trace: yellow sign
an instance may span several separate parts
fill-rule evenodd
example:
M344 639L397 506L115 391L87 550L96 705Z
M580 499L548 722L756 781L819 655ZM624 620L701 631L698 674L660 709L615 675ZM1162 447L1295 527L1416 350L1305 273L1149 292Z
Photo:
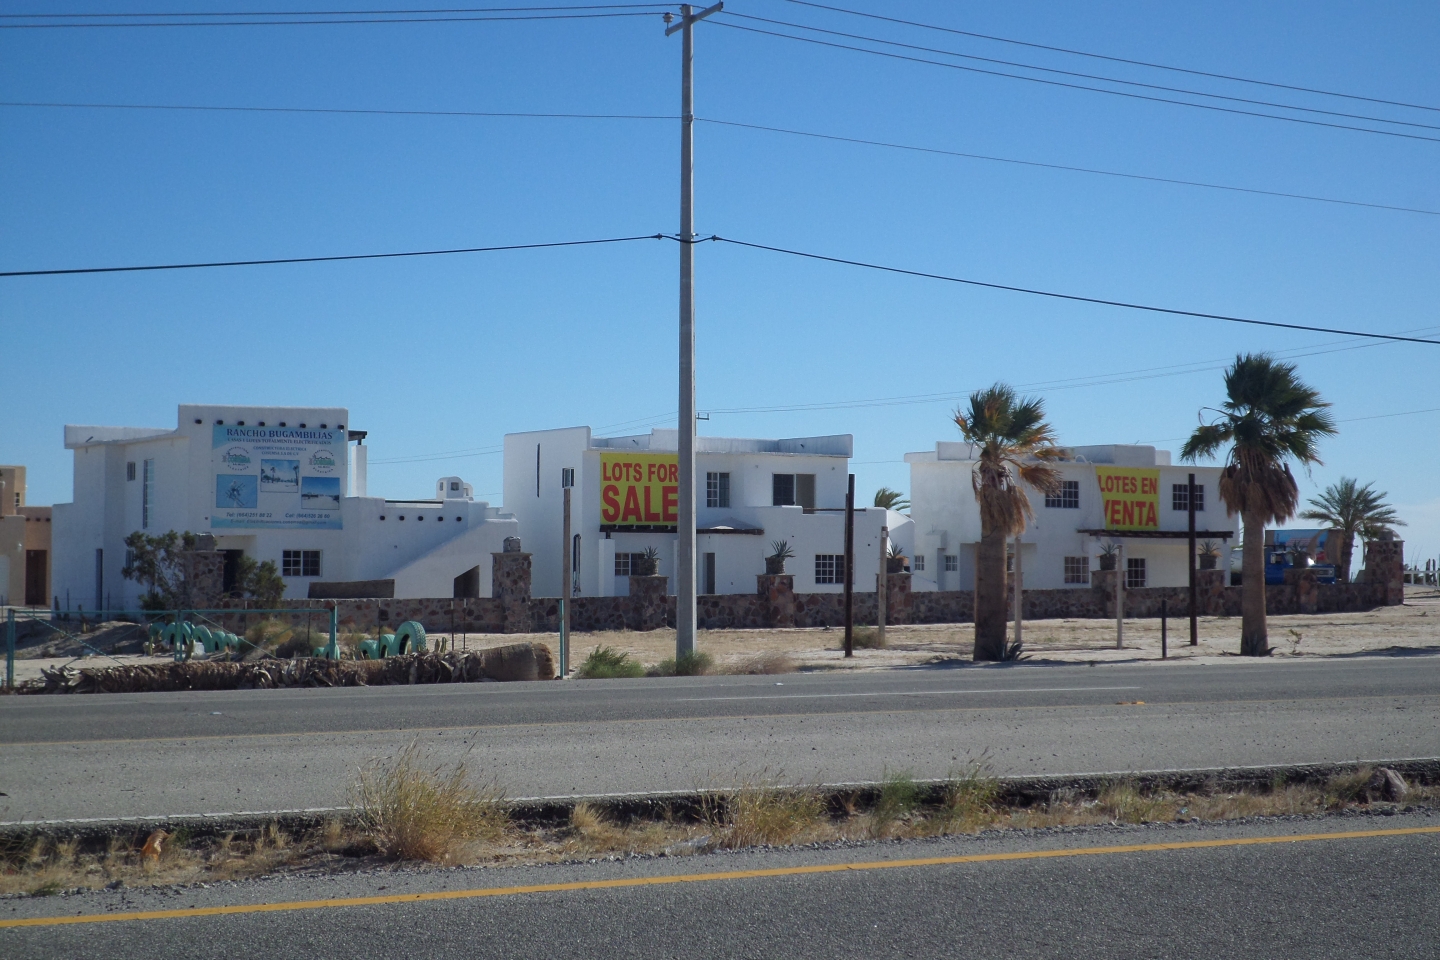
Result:
M1159 469L1125 468L1097 466L1096 473L1104 509L1104 527L1111 530L1159 530Z
M601 518L603 524L617 526L675 526L678 522L678 458L677 454L601 453Z

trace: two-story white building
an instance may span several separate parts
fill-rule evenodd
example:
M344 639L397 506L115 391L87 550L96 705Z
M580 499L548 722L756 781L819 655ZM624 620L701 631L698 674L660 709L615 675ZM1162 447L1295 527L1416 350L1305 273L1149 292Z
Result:
M1064 458L1053 465L1062 477L1062 489L1052 496L1028 490L1035 517L1021 536L1022 573L1026 589L1087 587L1106 543L1121 545L1127 586L1184 586L1188 581L1188 475L1195 474L1197 540L1212 540L1219 550L1218 569L1229 570L1229 551L1238 544L1240 518L1229 516L1216 491L1221 468L1172 465L1169 452L1139 445L1105 445L1065 448ZM974 589L976 548L981 536L979 511L971 480L979 449L966 442L939 442L935 450L905 455L911 471L911 517L914 523L913 590L953 590Z
M531 555L535 595L558 596L563 566L563 490L569 485L572 499L573 583L577 595L608 596L625 595L634 560L651 547L659 554L659 573L668 576L674 593L678 510L678 430L659 429L637 436L595 438L587 426L506 435L504 443L504 504L520 523L525 548ZM773 541L785 540L796 555L786 563L797 593L843 591L844 509L853 437L840 435L772 440L696 437L697 592L704 594L754 593ZM856 591L875 590L881 527L888 524L892 537L908 549L910 522L903 514L860 505L869 499L858 494L855 518Z
M441 478L433 498L394 500L366 496L366 432L352 429L346 408L181 405L176 428L65 426L65 446L74 451L73 502L55 505L53 516L53 589L62 609L136 609L142 589L120 575L126 560L125 538L135 530L156 536L171 531L213 535L226 557L226 589L232 586L240 555L274 562L286 582L286 598L306 597L311 582L394 579L395 597L487 596L490 591L491 553L502 551L504 538L519 534L516 522L487 503L472 499L470 486L458 477Z

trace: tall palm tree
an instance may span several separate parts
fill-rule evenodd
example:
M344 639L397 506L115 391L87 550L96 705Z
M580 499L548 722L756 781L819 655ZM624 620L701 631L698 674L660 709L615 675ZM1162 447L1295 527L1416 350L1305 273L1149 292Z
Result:
M1043 401L1038 398L1019 398L1011 386L999 383L970 395L968 409L958 409L952 417L966 441L980 448L971 483L980 509L981 531L976 570L974 660L1006 660L1006 538L1023 531L1033 512L1024 485L1049 493L1059 491L1061 474L1048 464L1060 457L1052 427L1044 419Z
M1320 522L1340 534L1340 548L1337 572L1340 582L1349 582L1355 540L1358 535L1367 540L1374 539L1381 531L1404 525L1393 508L1384 502L1388 493L1373 491L1373 482L1360 486L1355 478L1341 477L1338 482L1327 487L1321 495L1308 501L1311 508L1299 514L1301 518Z
M895 490L884 485L875 492L873 506L893 510L899 512L909 509L910 502L901 491Z
M1225 445L1231 446L1219 482L1219 493L1231 514L1240 513L1243 523L1242 566L1243 571L1241 655L1266 656L1269 652L1266 622L1264 564L1264 530L1267 523L1283 521L1294 515L1298 505L1298 488L1287 462L1291 458L1308 467L1319 463L1318 440L1337 431L1321 395L1298 378L1295 366L1263 353L1240 355L1224 374L1226 398L1213 422L1199 426L1183 447L1181 459L1189 462L1214 456Z

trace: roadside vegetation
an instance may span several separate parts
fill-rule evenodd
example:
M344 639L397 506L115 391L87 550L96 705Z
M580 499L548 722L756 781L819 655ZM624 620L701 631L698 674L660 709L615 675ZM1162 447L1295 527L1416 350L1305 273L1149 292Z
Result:
M414 743L396 756L364 767L350 788L350 812L328 819L226 832L151 831L82 837L14 836L0 842L0 895L43 896L84 889L211 883L286 873L342 873L412 865L527 864L633 856L677 856L748 847L906 839L1021 829L1227 820L1440 807L1440 784L1404 783L1392 771L1362 767L1318 781L1233 789L1212 785L1178 791L1127 778L1040 796L1018 795L976 762L939 782L918 780L908 771L886 771L875 785L844 789L789 785L772 773L735 775L729 784L637 810L593 801L576 803L564 812L511 805L494 782L477 784L464 760L440 764Z

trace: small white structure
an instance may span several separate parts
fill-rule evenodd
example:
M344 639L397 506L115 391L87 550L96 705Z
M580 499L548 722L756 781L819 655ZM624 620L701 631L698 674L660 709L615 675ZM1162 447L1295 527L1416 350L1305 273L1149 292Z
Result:
M1096 559L1107 541L1123 545L1127 586L1184 586L1188 581L1188 477L1195 474L1197 540L1216 540L1220 546L1219 569L1229 570L1228 554L1238 541L1241 518L1229 516L1217 495L1220 467L1172 466L1169 452L1138 445L1107 445L1064 448L1064 458L1053 465L1062 475L1062 490L1053 498L1029 489L1035 519L1021 536L1022 566L1025 589L1087 588ZM974 588L976 548L981 536L979 511L971 481L979 448L965 442L939 442L934 451L906 454L911 473L911 516L914 522L913 590L966 590Z
M439 480L435 499L397 500L349 495L365 485L364 432L350 429L346 408L317 408L181 405L176 428L65 426L65 446L74 451L73 502L54 506L54 591L63 609L135 609L141 593L139 585L122 577L126 535L139 530L155 536L170 531L213 534L226 557L227 582L240 555L274 561L286 583L286 598L305 598L310 582L395 579L395 597L487 596L490 590L491 552L501 552L504 537L518 535L517 522L486 503L472 500L470 485L455 476Z
M563 489L572 487L573 584L577 596L626 595L633 561L651 547L660 555L658 573L670 577L669 590L674 593L678 502L678 430L657 429L635 436L594 438L587 426L506 435L504 445L504 505L520 522L526 550L532 554L533 593L538 596L559 595L563 557ZM785 540L796 555L786 563L796 592L843 592L844 517L851 435L770 440L699 436L696 440L697 534L697 592L704 594L754 594L772 541ZM858 493L855 517L856 591L874 591L881 527L888 523L892 537L908 549L910 521L905 515L862 505L870 499Z

